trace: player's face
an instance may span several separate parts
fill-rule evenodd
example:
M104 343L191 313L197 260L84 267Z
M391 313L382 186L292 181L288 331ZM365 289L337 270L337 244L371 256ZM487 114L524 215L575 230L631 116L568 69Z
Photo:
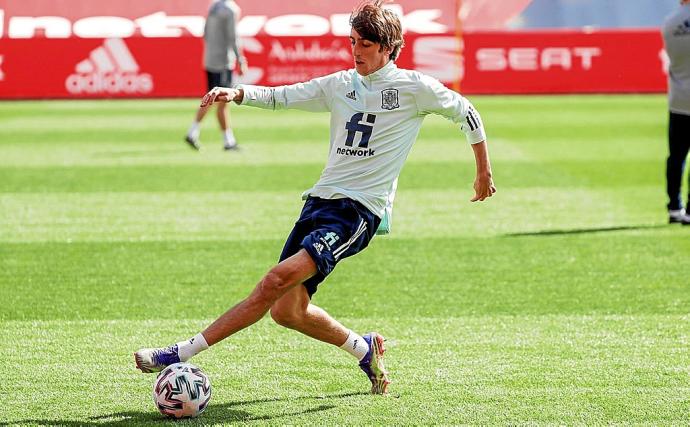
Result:
M353 27L350 35L350 39L356 70L360 75L365 76L370 74L380 69L388 62L391 49L383 49L380 43L376 43L365 39L360 36Z

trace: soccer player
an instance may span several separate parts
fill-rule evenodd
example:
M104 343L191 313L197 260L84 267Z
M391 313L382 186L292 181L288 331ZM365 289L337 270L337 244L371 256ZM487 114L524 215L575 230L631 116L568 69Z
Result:
M426 115L439 114L458 124L473 149L476 163L475 193L471 201L483 201L495 193L484 128L480 117L469 101L432 78L417 72L396 68L395 61L404 43L398 15L382 7L382 0L368 0L352 12L350 37L355 68L293 85L273 87L243 85L236 88L214 88L203 97L202 106L229 102L269 109L293 108L308 111L329 111L331 115L330 150L326 166L318 182L302 195L306 200L302 212L286 242L278 264L267 272L247 298L227 311L200 334L166 348L141 349L134 354L137 367L144 372L157 371L172 363L183 361L261 319L269 311L276 323L341 348L355 357L370 380L372 393L385 394L390 381L383 362L384 338L375 331L361 336L342 325L322 309L311 303L311 297L338 262L363 250L378 231L386 233L390 225L390 215L398 176Z
M682 179L686 160L690 146L690 0L680 0L681 6L674 13L667 17L663 25L662 32L666 51L670 59L668 83L669 114L668 133L669 153L666 170L669 222L679 222L685 225L690 225L690 214L686 211L690 203L690 187L688 191L687 203L684 209L681 197Z
M233 70L237 69L239 75L243 75L247 68L247 62L241 52L236 32L236 28L240 10L236 3L230 0L215 0L210 6L204 28L204 65L207 77L208 90L217 87L232 87ZM229 112L224 103L218 103L216 115L223 137L225 150L233 150L238 148L237 143L230 124ZM185 141L193 148L197 150L201 149L199 138L201 122L210 108L201 107L197 111L195 118L185 137Z

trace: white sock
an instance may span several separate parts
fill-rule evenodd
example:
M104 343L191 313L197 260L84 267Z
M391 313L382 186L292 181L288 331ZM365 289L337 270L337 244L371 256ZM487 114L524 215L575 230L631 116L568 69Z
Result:
M369 351L369 346L365 340L359 335L352 331L350 331L348 335L347 339L344 344L339 347L346 351L355 357L359 360L363 359Z
M231 146L236 144L236 141L232 130L233 129L227 128L223 134L224 141L226 145L230 145Z
M188 131L187 135L193 138L198 138L200 131L200 122L194 121L190 127Z
M178 355L182 363L204 350L208 349L208 345L205 339L201 333L200 333L186 341L184 341L177 343L178 347Z

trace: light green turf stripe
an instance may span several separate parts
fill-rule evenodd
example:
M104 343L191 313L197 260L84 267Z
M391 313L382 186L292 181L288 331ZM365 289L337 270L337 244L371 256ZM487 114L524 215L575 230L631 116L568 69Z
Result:
M687 324L689 316L499 316L438 319L413 318L343 319L352 328L364 331L374 325L388 338L386 360L393 379L391 399L373 399L366 394L367 382L349 355L334 347L319 343L265 320L193 359L209 376L214 388L213 401L202 421L209 423L226 423L292 414L285 422L316 424L326 416L358 424L390 424L390 415L409 417L410 424L479 424L495 423L602 424L620 423L677 425L690 423L690 360ZM2 421L65 424L70 420L95 423L99 417L126 425L144 425L157 420L149 395L155 376L140 374L134 369L131 353L141 346L170 343L194 334L210 320L187 321L5 322L0 351L8 367L0 386L4 406L12 408Z
M309 141L297 141L288 145L268 142L254 141L250 138L242 140L242 150L227 153L222 150L222 140L213 132L201 152L194 152L183 142L181 137L164 144L133 140L118 142L99 142L92 139L88 142L64 142L47 149L44 144L6 143L0 145L0 167L41 167L52 166L59 167L82 166L87 167L110 166L138 166L145 165L202 166L217 165L240 166L251 165L256 166L317 164L323 167L328 159L328 135ZM458 134L456 140L420 139L410 155L409 162L443 162L474 163L470 147L466 144L462 135ZM519 162L529 160L517 147L506 140L491 140L493 159Z
M86 167L82 166L62 167L22 167L0 168L0 193L87 193L110 192L114 193L133 192L161 193L210 192L273 192L280 191L300 193L315 184L322 171L323 165L302 163L298 165L280 165L262 166L238 164L233 165L175 166L177 167L143 165ZM579 161L517 162L494 161L495 181L499 188L510 191L514 189L557 187L566 192L568 188L615 189L622 193L634 193L635 187L653 185L663 188L658 162L652 161ZM475 178L473 163L466 162L416 162L408 163L399 180L400 191L418 190L439 191L463 189Z
M88 167L111 166L195 166L199 167L225 165L229 166L238 165L293 165L297 166L306 163L325 163L328 149L328 141L296 142L288 146L242 140L241 150L225 153L222 148L222 139L214 133L201 152L192 151L182 140L183 132L180 137L163 144L132 140L117 142L99 142L92 139L90 143L80 142L65 142L47 149L45 145L35 144L10 143L0 145L0 166L13 167L44 167L48 166L67 167L75 166Z
M10 242L35 241L130 241L185 240L243 240L284 239L299 215L302 203L299 192L220 193L132 193L0 194L0 241ZM610 190L534 188L499 191L488 203L468 203L473 194L469 181L465 191L444 191L400 190L395 206L393 232L389 238L417 238L459 236L493 236L511 233L527 233L552 230L663 225L663 196L656 187L637 188L634 193Z
M172 129L180 129L184 133L191 122L199 103L183 100L171 100L165 106L150 100L136 102L120 101L101 101L93 103L87 103L71 101L66 103L54 102L23 104L30 109L22 109L22 103L3 103L0 107L0 135L35 129L35 115L44 112L41 128L59 132L96 131L110 132L127 131L159 130L163 132ZM274 112L248 108L232 108L232 117L240 128L251 130L256 129L266 129L269 120L271 127L300 128L319 128L328 129L329 117L327 113L308 113L297 111L288 111ZM213 116L209 116L203 123L203 128L211 131L219 129ZM10 111L5 112L3 107L10 107ZM295 121L295 117L300 117L299 123Z
M0 238L4 241L52 241L150 240L247 239L263 239L284 236L298 215L301 203L298 194L272 193L90 193L86 194L0 194L0 204L4 207L0 221ZM630 225L631 215L613 199L615 193L607 191L577 190L563 191L531 189L527 191L517 190L498 195L488 204L469 204L470 192L402 191L396 203L395 221L396 237L424 237L456 235L493 235L510 232L528 232L560 227L613 226L621 223L616 220L622 215ZM534 207L528 215L517 215L530 200ZM654 216L637 214L638 220L654 221ZM575 206L571 200L579 200Z

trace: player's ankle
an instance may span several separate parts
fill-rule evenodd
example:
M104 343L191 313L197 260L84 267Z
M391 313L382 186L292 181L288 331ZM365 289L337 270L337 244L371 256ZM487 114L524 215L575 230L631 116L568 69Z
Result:
M203 335L200 333L193 337L188 340L177 343L178 349L178 355L182 363L188 360L192 357L204 350L208 349L209 346L206 341Z
M359 362L366 356L369 351L369 346L363 337L352 331L349 331L349 333L345 343L340 346L340 348L346 351L356 358Z

